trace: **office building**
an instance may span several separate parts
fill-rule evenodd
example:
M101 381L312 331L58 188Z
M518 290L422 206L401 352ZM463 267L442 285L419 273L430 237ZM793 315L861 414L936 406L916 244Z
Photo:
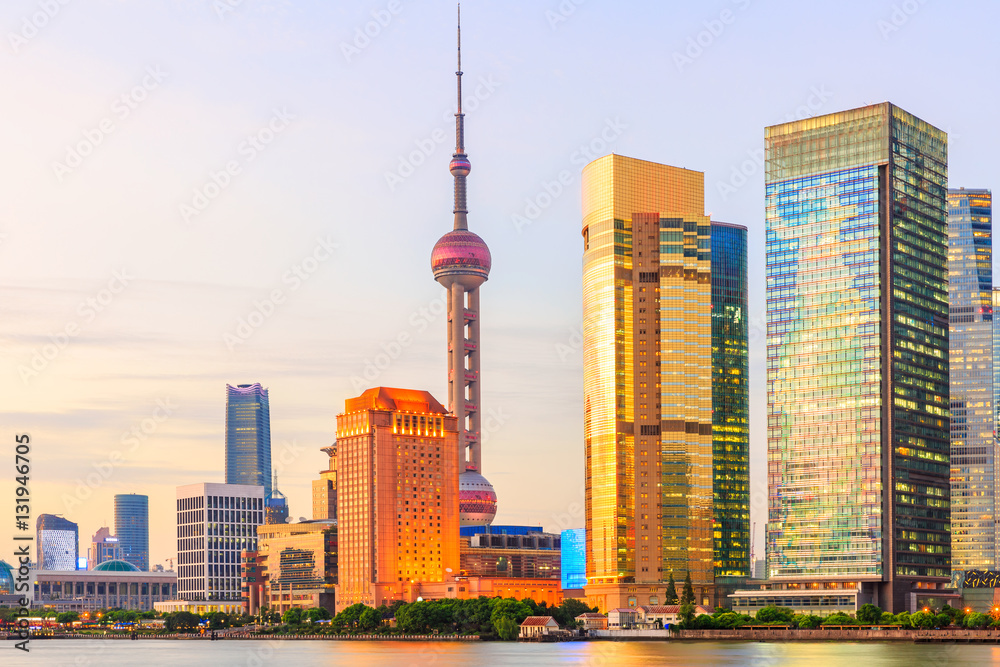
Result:
M327 469L320 471L320 479L312 481L313 520L331 520L336 521L337 517L336 442L332 445L321 449L329 458Z
M481 444L483 406L481 402L480 374L481 368L480 305L480 287L488 278L492 260L488 246L480 237L468 229L468 211L466 193L466 179L472 167L465 150L464 117L462 105L461 32L459 24L457 81L458 103L456 116L456 147L449 168L454 180L454 230L442 236L434 246L431 257L432 270L436 281L447 288L448 394L448 411L458 418L458 431L460 454L460 509L462 525L489 525L497 512L497 498L494 488L483 475Z
M88 551L87 569L92 570L98 565L106 561L122 559L121 547L117 537L112 536L108 527L102 527L94 535L91 541L91 545Z
M266 524L258 529L258 547L254 564L245 572L248 612L255 615L262 605L280 614L294 607L303 609L322 607L335 614L335 588L338 572L337 527L333 521L321 520L286 524ZM250 578L255 578L259 586L251 587Z
M358 602L374 607L399 599L412 602L418 595L428 599L433 593L421 594L422 585L452 581L459 568L459 544L458 493L459 455L457 419L426 391L377 387L345 402L345 411L337 417L338 548L339 568L336 601L338 611Z
M278 490L276 473L273 478L271 496L265 500L265 524L272 524L287 523L289 516L289 510L286 497Z
M114 496L115 510L115 531L121 547L122 559L133 564L141 571L149 571L149 541L148 496L136 494L119 494Z
M259 485L243 485L208 483L202 483L177 487L177 562L178 596L183 602L227 602L234 609L242 609L242 551L257 551L257 527L264 523L264 487ZM168 610L190 609L190 604Z
M33 570L31 579L34 587L32 606L58 612L71 611L82 612L116 608L141 611L152 611L156 603L171 599L177 592L177 578L175 572L142 572L133 564L120 560L110 560L99 564L92 570L53 571Z
M40 514L36 521L36 557L38 570L47 570L74 571L78 569L78 525L60 516L49 514Z
M890 612L915 611L917 596L947 586L951 570L947 246L947 138L945 133L888 102L766 128L768 475L769 510L767 548L769 581L779 586L854 588L858 605L871 602Z
M993 400L994 365L992 259L992 213L990 190L961 188L948 190L948 274L951 444L951 515L952 571L990 570L1000 567L997 557L995 447L995 404Z
M561 531L561 585L564 590L583 590L587 582L586 575L586 534L585 529L571 529Z
M225 480L227 484L264 486L266 499L271 497L271 441L268 390L258 383L235 386L226 385L227 396L226 413L226 473Z
M681 581L690 573L698 604L716 604L716 576L747 577L749 568L748 418L745 227L713 222L704 214L704 174L619 155L609 155L589 163L583 170L584 418L586 490L587 598L602 610L647 604L664 596L669 575Z

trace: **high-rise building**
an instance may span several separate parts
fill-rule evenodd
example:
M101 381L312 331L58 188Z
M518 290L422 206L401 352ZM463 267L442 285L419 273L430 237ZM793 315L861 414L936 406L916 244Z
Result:
M746 577L749 569L748 418L746 299L746 229L738 226L712 223L704 212L704 174L618 155L608 155L590 163L583 170L584 304L584 432L586 456L587 597L602 610L646 604L665 598L667 579L683 580L690 572L698 604L712 604L716 597L715 576Z
M271 496L265 500L265 524L269 525L286 523L289 517L289 509L286 497L278 490L277 481L277 474L274 473Z
M260 485L244 485L209 483L201 483L177 487L177 562L178 596L185 601L213 601L212 610L227 611L242 611L242 551L257 551L257 527L264 523L264 487Z
M951 534L953 571L1000 568L997 549L995 413L993 398L993 355L992 204L990 190L961 188L948 190L948 271L951 440Z
M236 387L227 384L226 425L226 484L232 484L261 486L265 488L265 498L271 498L271 444L268 390L258 383L250 384L241 384Z
M462 525L489 525L495 517L497 506L495 489L482 474L482 411L480 381L480 287L488 278L492 260L488 246L480 237L468 229L468 212L466 196L466 179L472 167L465 150L464 119L462 107L461 33L459 24L457 81L458 103L456 116L456 148L449 167L454 179L454 229L440 238L433 248L431 262L435 280L447 288L448 336L448 410L459 419L460 477L460 509Z
M714 575L717 582L728 579L739 580L751 577L750 548L749 415L748 291L747 286L747 227L712 221L711 226L712 345L712 411L714 514Z
M570 529L561 531L561 585L563 589L584 589L587 582L586 573L586 536L585 529Z
M358 602L374 607L393 600L413 601L418 597L449 597L443 592L425 592L422 585L452 583L459 567L459 538L458 495L459 451L457 419L426 391L380 387L367 390L359 397L346 400L344 412L337 416L337 453L339 573L336 600L338 611Z
M121 547L122 559L134 565L141 571L149 571L149 529L148 496L137 494L118 494L114 496L115 510L115 531Z
M78 525L60 516L49 514L40 514L36 521L36 549L37 569L44 570L76 571L78 567L79 548L78 543Z
M337 451L336 442L332 445L321 449L329 458L328 468L320 472L320 479L312 481L313 520L337 520L337 490L336 467L336 455Z
M949 497L949 372L947 258L947 134L888 102L766 128L768 474L769 512L767 531L768 574L773 585L821 588L854 597L856 605L871 602L893 613L916 607L922 594L937 593L950 582L951 556Z
M106 527L102 527L94 535L91 541L91 546L88 552L87 569L92 570L98 565L104 562L114 560L122 560L122 553L121 546L117 537L111 535L110 528Z

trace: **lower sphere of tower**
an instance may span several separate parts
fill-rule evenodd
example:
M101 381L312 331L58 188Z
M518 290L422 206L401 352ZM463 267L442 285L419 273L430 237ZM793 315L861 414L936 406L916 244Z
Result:
M459 475L459 501L460 525L486 526L491 525L495 517L497 509L497 496L493 486L484 476L477 472L471 471L465 471Z

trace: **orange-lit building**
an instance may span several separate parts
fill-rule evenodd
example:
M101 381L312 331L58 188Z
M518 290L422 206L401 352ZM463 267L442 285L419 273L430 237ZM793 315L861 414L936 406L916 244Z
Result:
M329 458L329 464L327 470L320 471L320 479L312 481L313 520L337 520L337 491L336 464L337 448L335 442L331 447L320 448Z
M339 577L336 604L338 611L358 602L374 607L396 600L413 601L418 597L455 597L454 576L459 567L458 462L459 449L457 420L427 391L377 387L345 402L345 412L337 417L337 464L339 551ZM453 583L435 594L422 595L421 585Z

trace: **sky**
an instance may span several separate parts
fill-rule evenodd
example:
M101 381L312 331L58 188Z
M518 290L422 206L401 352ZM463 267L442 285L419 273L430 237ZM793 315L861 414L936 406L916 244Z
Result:
M176 556L174 501L177 485L224 480L225 384L260 382L270 390L272 458L293 517L311 518L311 491L346 399L376 385L422 388L446 400L445 292L433 279L428 261L434 242L451 228L455 84L455 4L437 1L145 0L6 0L0 7L0 84L5 92L0 127L0 424L12 460L15 434L31 434L31 514L57 513L79 523L82 555L99 526L112 525L114 493L149 494L152 564ZM766 448L763 140L764 126L889 100L949 133L950 186L991 187L998 183L996 3L922 0L814 2L722 0L695 3L592 0L470 0L463 4L463 49L470 225L491 247L494 268L482 290L484 472L500 496L496 522L540 525L550 530L583 526L580 169L609 151L704 172L707 214L749 227L752 511L759 556L766 517ZM13 553L13 516L0 531L2 553ZM0 475L0 496L13 497L14 471Z

